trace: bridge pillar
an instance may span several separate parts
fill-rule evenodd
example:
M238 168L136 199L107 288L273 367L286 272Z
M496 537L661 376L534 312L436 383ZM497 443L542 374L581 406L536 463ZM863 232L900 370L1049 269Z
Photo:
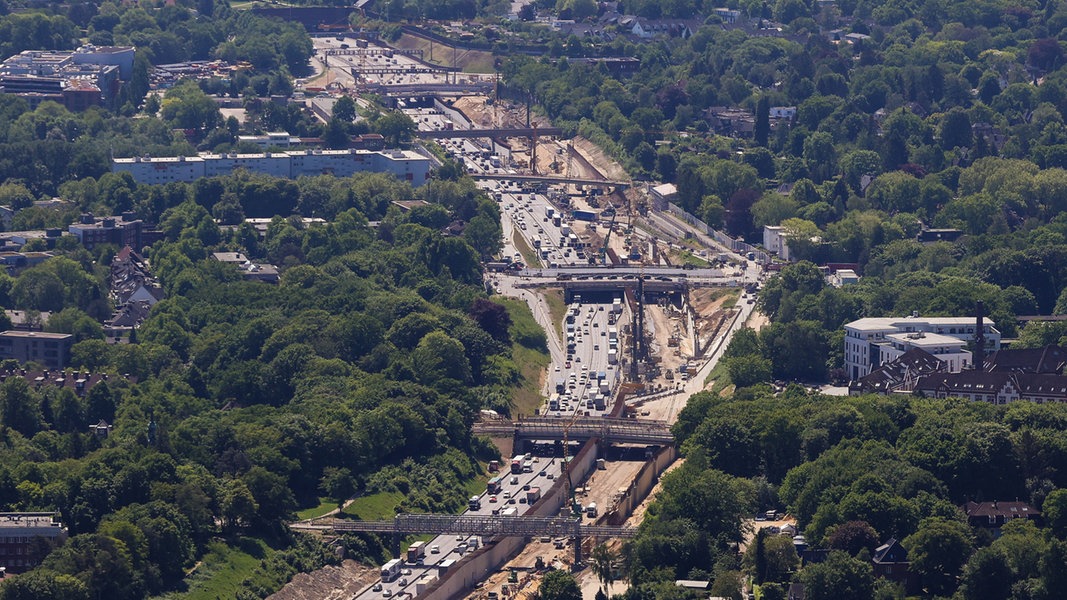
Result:
M574 531L574 547L575 551L574 558L573 570L578 570L583 561L582 546L582 539L580 529L581 517L575 520Z
M401 558L400 545L401 534L395 530L391 535L391 550L393 558Z

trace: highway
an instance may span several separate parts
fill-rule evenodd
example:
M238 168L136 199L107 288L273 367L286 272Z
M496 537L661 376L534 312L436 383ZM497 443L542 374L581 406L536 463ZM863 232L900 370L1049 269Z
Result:
M426 543L427 551L422 565L405 562L400 576L389 582L380 581L354 598L361 600L394 598L406 593L414 598L417 581L427 576L436 577L441 573L442 563L452 560L457 562L464 556L475 549L472 545L484 543L477 536L455 535L440 535ZM483 493L479 495L480 509L463 511L463 515L490 515L496 512L515 507L517 514L524 514L529 507L526 498L527 491L536 487L546 491L562 473L560 460L531 456L530 461L532 471L515 474L510 473L510 464L506 460L500 473L504 478L501 490L496 494Z

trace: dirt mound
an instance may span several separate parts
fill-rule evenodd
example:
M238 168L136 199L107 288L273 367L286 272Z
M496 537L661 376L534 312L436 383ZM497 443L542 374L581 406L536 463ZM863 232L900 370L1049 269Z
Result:
M351 598L378 578L379 573L377 569L363 565L352 560L344 560L340 566L328 566L310 573L300 573L278 592L269 596L267 600L339 600Z

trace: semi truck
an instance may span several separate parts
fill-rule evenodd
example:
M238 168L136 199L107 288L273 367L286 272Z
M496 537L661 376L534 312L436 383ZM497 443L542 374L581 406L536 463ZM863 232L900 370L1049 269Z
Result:
M473 511L480 510L481 506L480 496L472 496L469 501L469 509Z
M589 518L594 518L598 516L598 511L596 502L592 502L585 508L586 514Z
M401 559L393 559L385 563L381 568L381 577L382 581L387 583L392 581L401 574L402 564Z
M575 220L591 221L595 221L598 219L598 215L595 211L581 210L574 210L572 215Z
M417 563L425 557L426 551L426 543L423 541L416 541L409 546L407 550L407 562L412 563Z

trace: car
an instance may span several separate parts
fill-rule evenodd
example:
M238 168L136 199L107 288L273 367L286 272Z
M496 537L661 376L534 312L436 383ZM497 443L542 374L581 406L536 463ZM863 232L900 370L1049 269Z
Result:
M527 498L524 496L519 498L519 503L522 504L526 504L527 502Z
M516 499L513 497L514 498L509 498L507 502L509 504L514 504L516 503Z
M512 476L510 480L510 484L518 484L519 482L518 476ZM504 497L506 498L510 497L511 492L509 491L505 491L504 493Z
M458 534L456 537L456 540L462 542L465 538L466 537L462 534Z
M539 476L544 477L547 475L547 471L546 470L542 470L539 472Z
M524 491L528 491L531 489L531 485L530 484L526 484L522 486Z
M496 503L497 501L497 496L493 495L494 496L490 496L488 500L489 503Z
M556 365L554 371L556 372L560 372L561 370L559 365Z
M410 575L412 574L412 570L409 568L404 568L406 569L402 569L401 574L404 575Z
M382 583L377 583L373 586L372 591L377 592L378 592L382 591L383 587Z
M432 545L430 549L430 553L433 554L439 554L440 552L440 546L438 545Z
M405 577L401 577L399 581L399 585L402 586L406 586L409 584L409 580Z
M554 480L554 474L548 472L546 476L548 480Z
M383 597L388 598L392 597L392 591L388 589L384 589L382 593Z

